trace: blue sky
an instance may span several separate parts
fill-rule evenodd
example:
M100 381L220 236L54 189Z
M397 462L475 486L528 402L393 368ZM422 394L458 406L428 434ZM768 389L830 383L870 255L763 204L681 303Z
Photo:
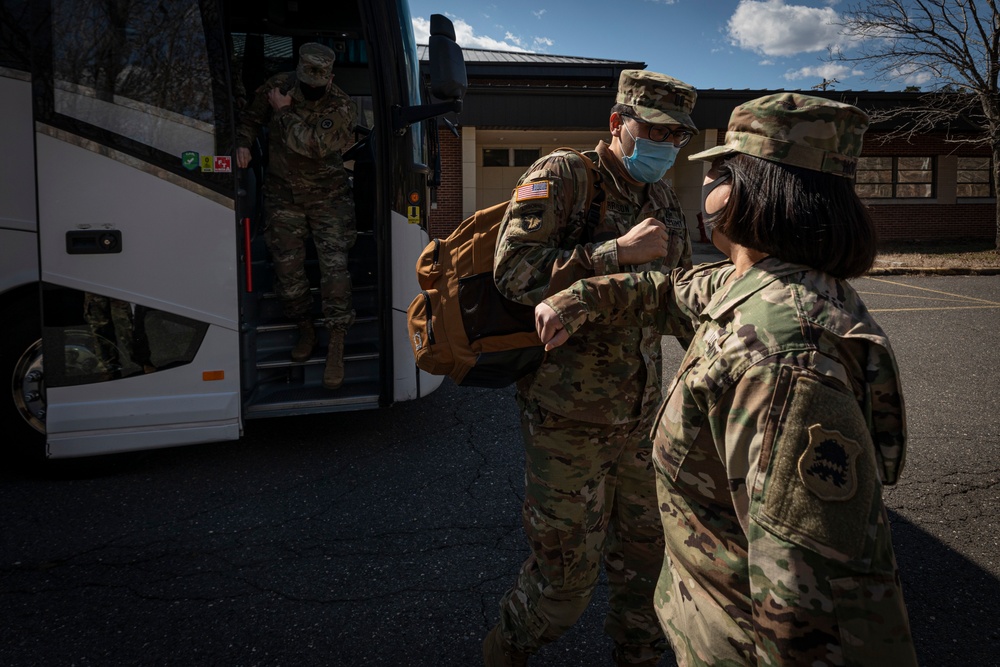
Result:
M852 48L836 24L849 3L839 0L580 0L409 0L417 41L426 45L429 15L442 13L454 21L460 46L645 62L649 70L666 73L702 89L740 89L809 90L826 80L838 80L830 90L901 90L910 85L923 85L926 81L903 77L885 82L868 78L861 67L827 62L828 47Z

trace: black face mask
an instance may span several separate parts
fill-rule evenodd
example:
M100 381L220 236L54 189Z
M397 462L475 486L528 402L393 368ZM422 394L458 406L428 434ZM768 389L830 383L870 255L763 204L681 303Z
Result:
M725 207L711 214L706 211L706 207L707 199L714 190L722 184L731 180L731 174L727 173L702 186L702 201L701 210L703 223L706 235L711 242L713 229Z
M326 92L326 85L320 86L310 86L305 84L300 81L299 86L301 92L304 98L309 101L316 101L322 98Z

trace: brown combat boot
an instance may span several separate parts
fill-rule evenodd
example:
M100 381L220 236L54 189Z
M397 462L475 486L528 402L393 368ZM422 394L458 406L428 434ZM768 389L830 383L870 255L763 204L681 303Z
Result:
M317 343L317 338L315 328L311 320L303 320L298 323L299 333L299 338L291 353L291 358L297 362L303 362L309 359Z
M343 361L344 339L345 331L331 330L329 337L329 344L323 378L323 386L329 389L336 389L340 387L344 378L344 366Z
M501 634L499 625L496 625L487 635L483 643L483 656L485 667L526 667L528 659L530 654L519 650L508 643Z

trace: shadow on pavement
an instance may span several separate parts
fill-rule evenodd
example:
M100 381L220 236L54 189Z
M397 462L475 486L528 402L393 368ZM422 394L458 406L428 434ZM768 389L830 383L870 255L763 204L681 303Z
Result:
M894 546L903 584L903 590L919 660L921 665L963 665L1000 666L1000 633L995 606L1000 597L1000 580L941 541L899 515L890 511Z

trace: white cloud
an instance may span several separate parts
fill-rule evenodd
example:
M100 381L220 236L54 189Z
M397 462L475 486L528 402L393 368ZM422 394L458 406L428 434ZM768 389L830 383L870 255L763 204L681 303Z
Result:
M530 52L521 46L521 39L508 32L506 34L504 42L490 37L476 34L472 26L462 19L452 18L457 42L462 47L504 51L525 52ZM425 44L429 42L430 21L421 17L413 17L412 22L416 44Z
M896 68L890 72L891 78L902 79L905 84L921 86L936 79L934 72L921 68L917 65L912 65L908 66Z
M864 76L863 70L852 69L846 66L833 63L829 63L819 66L808 66L786 72L784 78L789 81L810 78L820 78L824 80L830 80L837 79L841 81L846 78L853 76Z
M728 23L728 35L732 42L739 47L769 56L789 56L801 53L822 51L845 42L845 38L838 26L839 16L831 7L819 8L785 4L785 0L741 0Z
M536 37L532 39L535 46L543 49L554 46L554 42L552 39L545 37Z
M542 9L537 11L533 11L532 13L536 18L541 19L542 17L547 11L546 9Z

